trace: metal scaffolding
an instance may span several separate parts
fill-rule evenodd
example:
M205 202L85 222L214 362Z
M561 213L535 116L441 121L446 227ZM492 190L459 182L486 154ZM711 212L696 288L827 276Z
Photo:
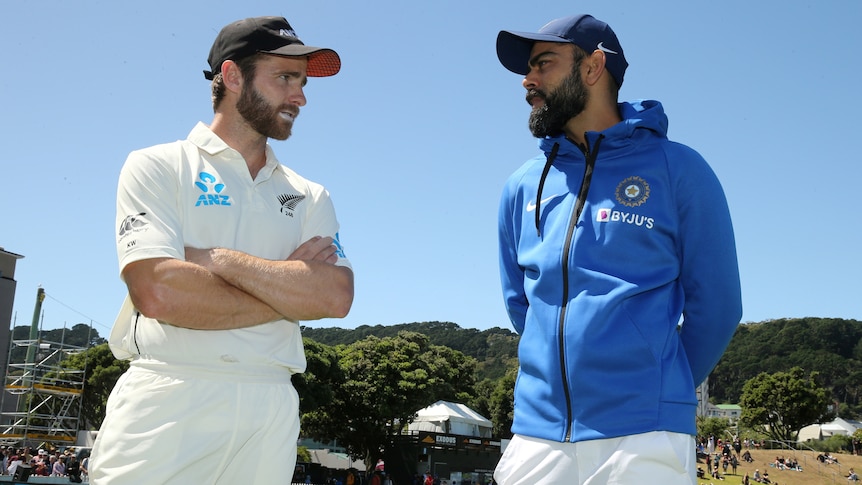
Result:
M13 340L11 348L20 347L35 348L35 361L31 363L23 362L9 362L5 382L6 398L17 399L16 412L3 412L4 422L0 439L4 444L27 443L36 443L46 441L72 444L76 443L85 376L85 370L63 368L58 363L72 354L84 351L86 349L38 339L32 340Z
M36 323L44 293L41 288L38 295L33 327L28 339L14 340L10 344L7 369L4 381L3 410L0 425L0 443L7 445L21 445L30 446L45 442L60 444L75 444L80 426L80 417L86 370L68 368L61 366L61 362L70 356L87 350L86 348L40 338Z

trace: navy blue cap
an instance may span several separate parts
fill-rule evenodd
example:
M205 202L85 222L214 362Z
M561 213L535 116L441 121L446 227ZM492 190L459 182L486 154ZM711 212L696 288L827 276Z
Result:
M213 44L208 59L211 70L203 72L206 78L212 80L214 75L220 72L222 63L226 60L238 60L259 53L263 53L291 57L308 57L307 73L308 77L322 77L331 76L339 72L341 65L340 58L334 50L326 48L307 46L301 41L286 19L282 17L256 17L236 21L226 26L221 30Z
M584 50L589 55L598 49L606 53L606 68L618 85L622 86L625 71L628 65L621 46L617 37L609 25L589 15L576 15L552 20L539 29L538 33L507 31L501 31L497 38L497 53L500 61L508 70L525 76L529 71L529 59L533 44L537 42L572 43Z

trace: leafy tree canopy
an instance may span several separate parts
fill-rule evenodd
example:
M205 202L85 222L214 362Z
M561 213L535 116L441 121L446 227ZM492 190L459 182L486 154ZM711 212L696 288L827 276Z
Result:
M517 367L517 348L519 336L513 331L497 327L482 331L470 328L464 329L453 322L429 322L409 323L385 326L381 325L369 326L365 325L352 329L346 329L329 327L323 328L302 327L303 336L321 343L332 346L340 345L348 345L370 336L381 338L394 337L404 331L415 332L427 336L431 344L456 350L477 360L477 380L501 378L513 366Z
M717 438L720 438L726 441L733 438L730 434L730 423L728 418L712 417L697 417L697 432L699 436L706 437L713 436Z
M62 362L63 367L81 370L85 370L85 376L84 391L81 404L81 422L84 428L96 429L100 427L105 415L105 407L109 395L121 374L128 369L128 362L116 359L111 352L107 343L103 343L87 350L70 356Z
M789 372L779 372L772 374L762 373L745 383L740 404L742 411L740 421L743 425L762 432L777 441L795 441L799 430L803 427L813 423L822 422L829 418L827 408L829 401L828 392L816 383L817 373L813 372L806 378L802 369L794 366Z
M100 337L97 331L89 325L80 323L69 328L46 330L39 331L36 337L44 342L48 342L86 349L107 342L104 338ZM16 326L12 329L11 336L12 340L26 341L30 339L31 326ZM26 360L27 346L13 346L10 351L9 362L18 362L22 363Z
M397 336L381 338L370 336L349 345L338 345L339 364L344 375L343 382L331 384L334 394L332 401L303 415L303 429L305 434L324 441L334 440L346 448L348 453L369 463L382 451L390 439L415 418L415 412L439 400L468 402L473 392L475 360L458 351L443 346L431 345L427 336L418 333L402 331Z

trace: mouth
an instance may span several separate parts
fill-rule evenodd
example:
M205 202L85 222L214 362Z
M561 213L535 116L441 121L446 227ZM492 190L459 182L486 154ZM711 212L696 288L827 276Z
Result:
M284 107L280 112L279 110L279 115L283 120L291 122L295 120L299 113L299 109L295 107Z
M541 106L545 101L545 95L541 91L535 90L529 90L526 96L526 102L534 108Z

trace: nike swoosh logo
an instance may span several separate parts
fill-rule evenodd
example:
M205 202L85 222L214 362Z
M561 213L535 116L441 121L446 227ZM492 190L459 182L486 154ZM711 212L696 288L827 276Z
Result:
M597 45L597 49L607 53L618 54L618 52L616 52L603 46L603 41Z
M532 200L528 202L526 209L527 212L531 212L535 210L536 209L536 205ZM544 204L555 198L559 196L561 194L555 194L540 201L540 204Z

